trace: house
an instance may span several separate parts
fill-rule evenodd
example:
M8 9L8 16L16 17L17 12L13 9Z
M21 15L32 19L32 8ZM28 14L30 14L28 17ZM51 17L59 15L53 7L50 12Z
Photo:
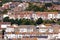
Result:
M14 28L11 27L11 26L7 28L6 29L5 36L4 34L4 39L19 40L17 39L21 40L19 39L24 40L24 39L27 40L31 40L29 39L34 40L40 40L44 39L45 40L49 40L55 38L55 37L58 38L60 37L58 36L60 32L60 25L54 24L56 25L48 24L44 24L46 25L42 24L40 25L35 26L33 25L20 25ZM11 29L11 30L10 31L10 29ZM57 36L58 37L56 37L56 36Z
M53 5L53 10L60 10L60 7L59 9L60 5Z
M6 8L0 7L0 12L3 12L5 9Z
M0 28L3 28L1 29L6 28L12 24L9 22L0 22Z
M2 5L2 7L6 9L13 8L17 7L20 3L18 2L9 2Z
M1 6L4 7L6 9L10 8L9 7L9 4L13 3L11 2L7 3L6 3Z
M36 18L39 19L37 18L42 18L43 20L47 19L51 19L52 17L52 19L57 18L55 17L59 15L58 12L36 12Z
M19 19L23 18L27 19L31 19L32 15L32 11L26 11L22 12L15 12L11 14L11 13L6 14L8 15L10 19L13 18L14 19L18 18ZM17 16L17 17L16 18L16 16Z
M37 20L38 18L42 18L43 20L48 19L60 19L60 15L59 12L37 12L29 11L19 12L15 11L17 12L8 12L7 14L11 20L11 18L15 19L18 18L19 19L23 18L28 19L32 19L33 17L33 20ZM17 16L17 17L16 18L16 16Z

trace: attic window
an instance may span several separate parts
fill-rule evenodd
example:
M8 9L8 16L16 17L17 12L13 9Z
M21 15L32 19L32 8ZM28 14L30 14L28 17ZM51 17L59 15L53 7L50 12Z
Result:
M36 29L39 29L39 27L36 27Z

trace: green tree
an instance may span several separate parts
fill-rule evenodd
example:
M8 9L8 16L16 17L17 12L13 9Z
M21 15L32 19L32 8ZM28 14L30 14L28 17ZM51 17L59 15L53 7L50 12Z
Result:
M52 22L52 24L56 23L54 19L50 19L52 20L44 20L44 24L51 24Z
M56 23L60 25L60 21L56 21L58 22Z
M32 25L36 25L36 22L34 20L30 20L31 24Z
M47 24L51 23L51 20L43 20L44 25L45 24Z
M40 18L36 21L36 25L37 23L38 25L43 23L43 19L41 18Z
M15 24L18 24L18 19L15 19Z
M4 19L3 17L3 22L9 22L9 17L5 17Z
M27 19L26 20L24 23L26 25L34 25L35 23L33 20Z
M54 19L51 19L51 23L55 24L56 23Z
M9 19L9 22L11 22L11 26L13 24L15 24L15 20L13 19Z
M26 25L30 25L31 24L30 21L27 20L24 24Z
M21 25L23 21L21 20L23 19L19 19L18 21L18 25Z
M23 19L16 19L15 22L15 24L21 25L23 21L21 20Z

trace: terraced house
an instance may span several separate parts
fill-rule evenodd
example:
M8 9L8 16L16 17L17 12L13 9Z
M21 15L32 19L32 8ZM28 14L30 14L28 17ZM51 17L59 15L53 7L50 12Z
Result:
M59 11L60 11L60 8L59 9L60 5L57 5L60 4L60 0L11 0L12 2L10 2L10 0L5 1L8 3L2 3L1 7L0 7L0 12L1 14L0 14L0 40L60 40L60 12ZM7 2L7 1L9 1L9 2ZM54 11L53 13L52 11ZM51 4L49 5L49 4ZM56 3L56 4L55 4ZM37 11L36 11L37 10ZM41 11L40 11L41 10Z
M3 29L5 30L4 35L1 34L0 36L2 36L0 38L2 38L3 35L4 36L3 39L6 40L43 40L41 39L46 40L54 40L54 39L58 40L60 37L60 25L56 24L55 25L53 24L41 24L37 26L33 25L18 25L20 26L16 25L10 25L10 23L6 22L1 22L0 25L1 23L0 28L1 31L0 32L1 33ZM6 26L4 26L5 24ZM7 25L7 24L8 24L9 25Z
M26 11L22 12L8 12L6 15L7 15L6 18L7 16L11 19L18 19L16 18L20 19L24 19L22 18L28 19L32 19L33 17L33 20L38 20L36 19L41 18L45 20L46 19L60 19L60 13L58 12L37 12L29 11ZM3 15L3 19L4 17L5 15Z

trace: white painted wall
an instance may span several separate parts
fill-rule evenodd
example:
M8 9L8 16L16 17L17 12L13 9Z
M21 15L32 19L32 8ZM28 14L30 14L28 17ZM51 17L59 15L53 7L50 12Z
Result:
M47 29L39 29L39 32L43 33L47 31Z
M49 40L46 38L37 38L37 40Z
M4 31L9 32L14 32L14 28L6 28L6 30Z
M33 29L28 29L27 31L29 32L33 32Z
M53 29L51 29L47 30L51 33L53 32Z
M20 28L19 32L27 32L27 29L25 28Z
M6 28L11 25L8 24L3 24L2 23L1 28Z
M52 14L48 14L48 19L52 18L54 16Z
M58 13L56 18L60 19L58 18L60 18L60 13L59 15Z

